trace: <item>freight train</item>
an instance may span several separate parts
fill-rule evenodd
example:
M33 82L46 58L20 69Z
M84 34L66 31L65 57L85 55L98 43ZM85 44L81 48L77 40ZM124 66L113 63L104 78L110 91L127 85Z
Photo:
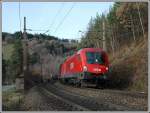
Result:
M108 56L106 52L100 48L84 48L78 51L74 54L73 55L68 57L60 66L60 72L59 79L64 82L67 83L72 83L78 86L83 86L86 84L92 84L96 86L98 86L103 81L107 80L109 69L109 65Z

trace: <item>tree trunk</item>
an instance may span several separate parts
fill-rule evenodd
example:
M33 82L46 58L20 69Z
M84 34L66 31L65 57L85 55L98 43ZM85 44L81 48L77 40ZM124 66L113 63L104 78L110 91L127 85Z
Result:
M135 33L134 26L133 19L132 15L130 15L131 23L131 27L133 35L133 38L135 42Z
M112 36L111 39L110 43L111 41L111 45L113 57L114 57L114 36L112 26L110 25L112 31L111 32Z
M139 8L139 4L137 2L136 4L138 11L139 18L142 29L143 36L144 38L144 33L145 33L142 20L141 17L141 13Z
M117 49L118 48L117 43L116 33L115 28L115 24L113 24L113 31L112 29L113 33L113 44L115 49Z
M103 50L107 51L106 44L106 43L105 30L105 19L103 19Z

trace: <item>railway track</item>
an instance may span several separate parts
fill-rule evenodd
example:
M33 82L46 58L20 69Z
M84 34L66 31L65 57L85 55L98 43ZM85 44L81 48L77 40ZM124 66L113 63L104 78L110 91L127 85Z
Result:
M86 88L76 88L71 86L67 86L59 83L60 82L56 82L47 84L41 84L31 89L33 93L32 95L27 95L27 103L30 99L32 102L31 106L29 103L28 107L33 106L27 110L31 110L36 111L36 110L49 111L142 111L147 110L147 105L145 101L147 97L143 96L139 95L139 94L134 97L133 96L133 95L122 94L121 92L117 94L117 91L112 92L114 91L105 90Z
M134 107L129 105L126 105L114 102L114 100L110 97L105 97L101 95L97 96L93 95L94 96L89 95L88 96L89 92L85 93L87 92L82 92L77 89L76 88L76 92L75 89L72 89L72 90L65 88L67 87L63 88L62 87L61 85L60 87L56 85L45 85L44 87L48 90L63 98L65 98L65 99L73 102L77 104L85 107L86 108L87 108L92 111L129 111L144 110L144 109L139 107L139 106ZM79 90L84 90L82 89L81 89Z
M106 90L108 89L102 90L91 88L86 88L84 89L90 90L95 92L99 92L110 93L115 94L122 95L126 96L124 95L129 96L136 98L136 97L139 98L147 98L147 96L148 94L144 92L132 92L128 91L114 90Z
M61 85L66 86L72 88L77 88L85 90L89 90L95 92L100 92L109 93L121 95L127 95L128 96L140 98L140 97L143 98L147 98L148 94L144 92L130 91L121 90L117 90L113 89L115 90L109 89L103 89L92 87L85 87L79 88L81 87L76 87L75 85L63 84L61 82Z
M56 83L55 87L57 87L59 89L65 90L67 92L72 92L74 94L85 96L87 96L87 98L93 98L97 100L98 101L102 101L102 100L107 103L111 105L112 104L116 105L123 106L121 109L124 107L127 110L139 110L144 111L142 110L147 110L148 102L147 94L134 92L129 92L114 90L104 90L88 88L78 88L70 86L63 85L59 83Z
M88 87L84 87L80 88L72 85L61 84L61 85L66 86L71 88L75 88L82 89L82 90L94 92L99 93L108 93L114 95L112 94L119 95L126 96L130 97L128 96L135 98L141 98L145 99L143 98L147 99L148 94L144 92L137 92L125 91L117 90L105 89L101 89Z
M52 103L55 104L55 108L56 110L69 111L86 111L90 110L88 109L76 104L75 103L65 99L59 96L58 96L55 94L42 87L39 88L39 89L42 95L46 97L45 98L51 101L52 99L56 101Z
M22 110L27 111L86 111L90 110L74 103L59 96L58 96L51 92L46 89L40 85L36 86L35 86L29 90L28 94L26 96L25 101L22 106Z
M115 106L108 106L108 104L107 104L103 102L104 103L99 103L92 99L93 98L88 98L84 96L80 95L78 95L68 92L60 90L58 92L58 88L54 86L48 86L50 87L46 87L46 89L59 97L62 97L64 99L74 103L85 108L86 108L91 111L104 111L111 110L115 110L117 109L113 107Z

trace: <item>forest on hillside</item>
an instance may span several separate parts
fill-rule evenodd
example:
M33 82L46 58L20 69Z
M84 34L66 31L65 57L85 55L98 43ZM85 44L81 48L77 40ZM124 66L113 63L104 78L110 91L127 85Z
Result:
M79 46L79 48L88 47L95 47L105 48L107 52L111 53L114 55L116 51L121 48L121 46L129 44L135 42L139 41L140 39L143 40L145 39L148 33L148 4L147 2L143 3L145 2L116 2L110 9L108 14L101 14L101 15L97 13L96 16L97 17L91 17L91 20L90 20L86 31L82 37L81 42ZM105 36L105 40L104 41L103 36ZM104 47L103 47L103 43L105 44Z
M33 34L27 33L28 41L28 64L30 67L31 74L39 76L38 75L42 73L45 75L43 76L48 76L51 74L58 74L59 65L63 62L64 58L68 56L69 55L73 54L73 51L76 50L78 42L76 40L60 39L56 37L44 34ZM21 38L22 33L18 32L12 33L14 34L4 32L2 33L3 39L2 37L3 43L3 47L2 54L3 56L2 60L3 68L3 84L11 84L15 82L15 78L19 77L22 73L23 71L22 66L23 68L23 47L22 36ZM43 71L41 73L41 66L42 64L42 69ZM51 63L52 61L57 63L54 63L56 64Z

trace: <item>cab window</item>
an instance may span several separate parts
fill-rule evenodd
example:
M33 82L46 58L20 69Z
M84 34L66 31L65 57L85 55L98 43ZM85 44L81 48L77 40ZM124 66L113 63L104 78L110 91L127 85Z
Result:
M89 64L104 64L104 61L103 54L99 52L86 52L86 57L88 65Z

